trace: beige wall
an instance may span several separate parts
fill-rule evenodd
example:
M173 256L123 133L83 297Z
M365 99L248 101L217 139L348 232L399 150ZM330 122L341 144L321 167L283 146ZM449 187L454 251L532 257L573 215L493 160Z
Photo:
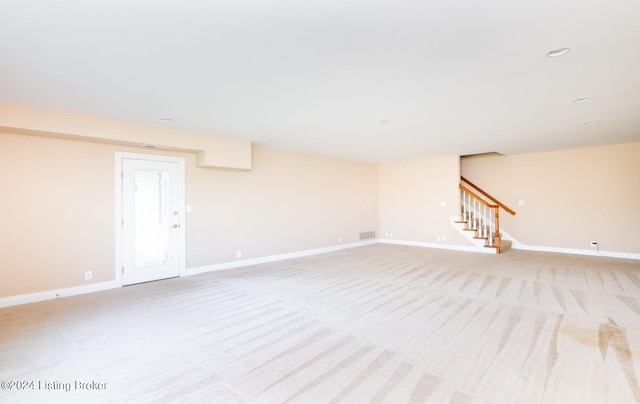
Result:
M383 164L379 166L380 237L386 238L387 233L392 233L394 239L406 241L448 244L470 246L471 244L452 227L449 220L451 216L459 215L459 156L447 156L442 157L395 163ZM445 242L438 241L438 237L445 236ZM447 204L443 207L439 205L443 201Z
M242 250L244 259L336 245L339 236L343 243L356 242L360 231L378 230L377 165L257 148L252 154L254 169L250 171L196 168L195 153L177 152L154 153L186 157L186 202L193 206L193 212L186 216L187 268L236 260L234 251ZM0 210L4 213L3 230L0 234L0 297L89 284L83 279L84 270L93 270L93 283L115 279L115 200L115 151L150 153L146 149L108 144L18 134L0 133L0 183L2 187Z
M339 237L346 243L359 241L359 232L376 231L378 227L377 166L369 164L255 147L253 154L253 171L211 170L195 169L191 163L187 168L187 203L193 205L193 212L188 216L187 267L193 267L235 260L235 251L242 250L243 259L336 245Z
M625 144L509 156L487 155L461 158L461 171L464 176L496 197L517 212L516 216L501 215L502 227L518 241L526 245L590 250L590 241L599 241L601 251L640 253L640 143ZM525 206L518 206L518 200L525 200Z
M114 164L117 151L183 156L186 160L186 201L194 210L186 216L187 268L234 261L236 251L241 250L245 259L337 245L339 236L344 244L357 241L359 232L376 230L382 239L390 232L398 240L468 246L468 242L450 226L448 217L458 215L458 178L461 173L518 211L516 217L502 216L503 228L524 245L564 248L589 249L590 240L598 241L602 251L639 253L640 143L510 156L485 155L460 159L453 156L375 165L254 147L252 171L196 168L196 153L172 151L155 151L129 146L0 132L0 208L4 215L4 231L0 232L0 297L84 285L83 272L92 269L95 282L114 280L115 248ZM517 206L517 200L525 200L526 206Z
M122 121L64 111L33 107L0 101L0 132L13 133L36 134L66 138L138 146L148 144L167 147L177 150L196 152L197 165L203 167L218 167L240 169L251 169L251 141L215 136L211 134L176 129L170 123L163 125L148 125L132 122Z
M2 189L0 200L0 211L4 212L4 230L0 232L0 270L3 280L0 284L0 296L6 296L78 285L83 281L82 272L90 269L94 271L94 282L114 279L114 163L113 146L17 135L0 134L0 182Z

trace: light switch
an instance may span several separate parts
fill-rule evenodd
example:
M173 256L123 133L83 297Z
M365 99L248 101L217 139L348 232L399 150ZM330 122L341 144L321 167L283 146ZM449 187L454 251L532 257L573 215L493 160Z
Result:
M192 211L192 205L186 205L186 211L187 213L191 213Z

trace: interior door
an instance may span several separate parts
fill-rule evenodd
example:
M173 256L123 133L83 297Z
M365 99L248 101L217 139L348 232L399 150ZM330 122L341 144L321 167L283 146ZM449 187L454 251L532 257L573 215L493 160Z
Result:
M126 285L180 276L181 238L183 234L180 228L181 222L181 176L178 162L123 158L122 166L122 284Z

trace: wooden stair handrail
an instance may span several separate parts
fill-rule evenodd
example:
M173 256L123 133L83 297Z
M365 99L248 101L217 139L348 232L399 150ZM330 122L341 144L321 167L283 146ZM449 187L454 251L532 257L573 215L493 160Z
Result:
M472 196L482 204L489 208L493 208L496 209L500 206L496 205L492 205L487 202L481 197L476 194L472 191L463 185L459 183L459 189L463 190Z
M461 175L461 180L467 183L473 188L499 206L512 215L516 215L516 212L509 208L505 205L473 183ZM475 198L482 201L482 198L478 197L474 193ZM473 192L469 191L465 186L465 190L473 195ZM485 204L486 207L490 205ZM463 187L462 184L459 185Z

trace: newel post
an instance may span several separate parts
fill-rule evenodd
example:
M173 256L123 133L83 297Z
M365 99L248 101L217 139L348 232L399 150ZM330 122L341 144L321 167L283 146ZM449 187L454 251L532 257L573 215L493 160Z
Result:
M500 237L499 216L499 209L497 206L495 209L495 226L494 243L496 246L498 255L500 252Z

